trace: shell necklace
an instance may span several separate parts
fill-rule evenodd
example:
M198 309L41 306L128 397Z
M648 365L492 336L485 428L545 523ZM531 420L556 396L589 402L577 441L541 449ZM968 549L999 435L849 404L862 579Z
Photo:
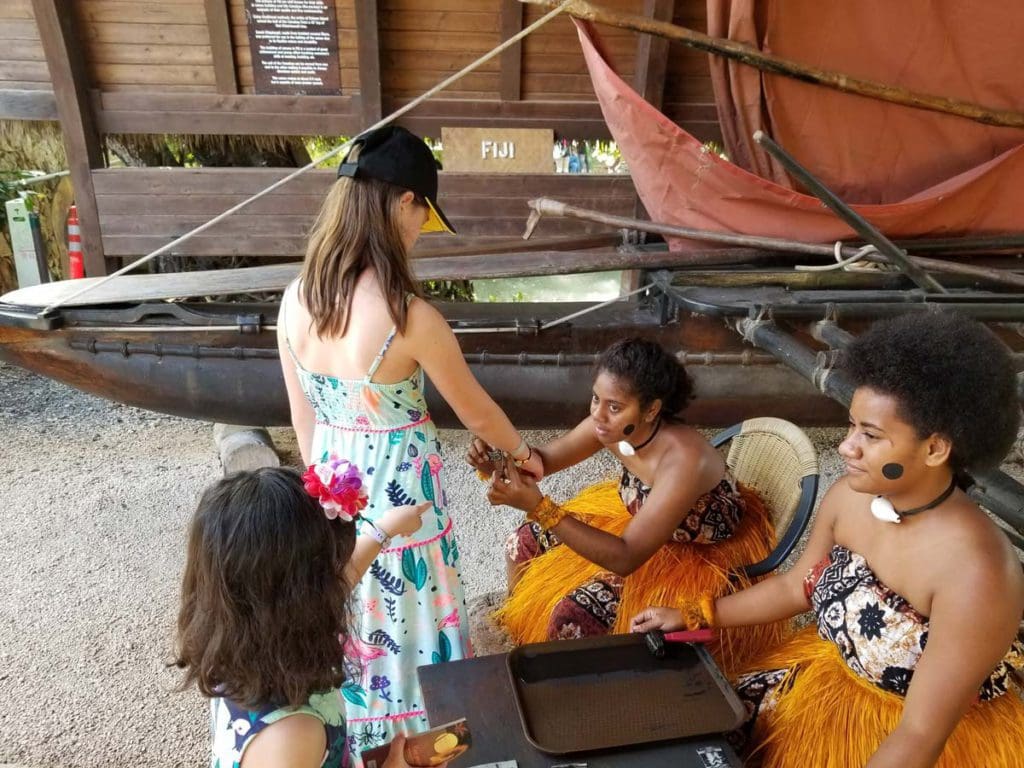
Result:
M640 445L634 446L626 440L622 440L617 443L617 448L622 455L630 457L633 456L652 441L658 432L662 423L660 415L651 433L647 439L643 441Z

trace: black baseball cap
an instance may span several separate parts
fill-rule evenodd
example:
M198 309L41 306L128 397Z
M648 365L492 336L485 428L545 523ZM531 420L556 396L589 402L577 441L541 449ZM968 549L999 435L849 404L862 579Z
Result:
M455 230L437 204L438 179L437 172L439 165L424 141L404 128L393 124L362 133L354 139L351 148L339 167L337 175L355 178L375 178L409 190L425 200L431 214L422 228L422 232L447 232L455 235ZM356 146L362 148L354 162L348 162L348 156Z

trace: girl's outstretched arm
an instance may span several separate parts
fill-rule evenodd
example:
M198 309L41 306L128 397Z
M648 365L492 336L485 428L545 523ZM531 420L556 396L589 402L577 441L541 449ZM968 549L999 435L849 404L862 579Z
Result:
M540 455L543 462L545 477L581 462L598 452L603 447L597 439L589 416L572 430L541 446L533 446L533 450ZM476 469L489 477L496 468L487 454L491 447L478 437L474 437L467 451L467 462Z
M524 462L522 468L537 477L544 475L539 455L528 456L528 448L506 415L477 381L466 363L458 343L446 320L438 310L424 300L414 300L409 306L409 316L405 336L407 352L419 363L433 384L466 429L486 442Z

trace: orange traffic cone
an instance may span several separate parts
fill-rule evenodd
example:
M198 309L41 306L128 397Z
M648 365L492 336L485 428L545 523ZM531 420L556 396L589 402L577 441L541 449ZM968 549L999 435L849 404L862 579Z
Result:
M70 207L67 223L68 235L69 275L70 279L85 278L82 244L76 205Z

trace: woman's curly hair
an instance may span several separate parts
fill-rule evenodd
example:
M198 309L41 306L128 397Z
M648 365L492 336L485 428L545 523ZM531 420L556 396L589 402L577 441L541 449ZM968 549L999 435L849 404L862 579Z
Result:
M206 697L222 696L250 709L269 704L296 706L305 703L311 694L339 687L344 680L343 642L349 633L349 590L343 571L352 554L355 541L355 524L328 519L317 501L306 493L298 472L284 468L268 468L230 475L206 489L191 522L178 622L177 665L185 670L182 689L194 683Z
M623 383L627 385L644 408L658 398L662 401L662 414L669 418L676 418L693 397L693 383L683 365L670 353L657 343L639 338L628 338L614 343L603 352L595 367L596 373L607 372Z
M876 323L850 344L844 352L842 366L856 387L866 387L894 398L903 419L914 428L922 439L936 433L946 436L952 443L950 465L954 470L987 468L998 464L1010 449L1017 435L1020 419L1015 367L1008 349L991 331L979 322L951 312L909 314Z

